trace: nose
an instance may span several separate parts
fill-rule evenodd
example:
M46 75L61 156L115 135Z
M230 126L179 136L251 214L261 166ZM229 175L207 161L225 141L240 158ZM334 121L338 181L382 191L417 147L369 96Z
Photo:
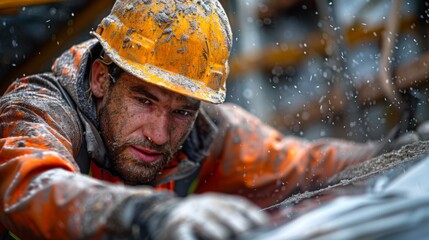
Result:
M153 144L159 145L163 145L169 141L170 135L170 122L169 115L165 112L160 114L156 114L147 126L145 126L146 130L145 133L145 137L150 140Z

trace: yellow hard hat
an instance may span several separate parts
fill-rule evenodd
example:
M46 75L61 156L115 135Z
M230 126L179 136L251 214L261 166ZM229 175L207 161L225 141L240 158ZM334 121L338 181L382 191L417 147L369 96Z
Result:
M229 72L228 59L232 45L232 34L227 17L220 3L216 0L184 0L180 1L160 0L117 0L110 14L102 20L95 32L91 32L100 42L108 55L117 65L127 72L145 81L183 95L211 103L221 103L225 100L226 84L226 79Z

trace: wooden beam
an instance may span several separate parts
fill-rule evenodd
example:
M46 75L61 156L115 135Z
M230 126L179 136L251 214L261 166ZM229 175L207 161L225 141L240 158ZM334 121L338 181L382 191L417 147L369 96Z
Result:
M246 73L259 69L263 71L270 71L275 66L281 66L285 67L298 64L303 60L315 53L319 54L323 56L326 55L326 36L320 32L314 32L308 36L304 42L284 42L274 46L266 46L265 48L255 51L242 53L232 58L230 62L230 79L238 78L240 76ZM344 40L347 47L354 47L363 42L368 41L379 41L384 29L383 25L377 26L370 28L364 25L356 24L345 31L344 36ZM417 20L413 17L401 19L400 32L408 32L415 30L411 27Z
M83 7L81 11L77 12L73 18L73 24L69 26L64 22L64 27L60 27L58 31L52 35L56 37L39 48L35 49L33 53L27 60L20 64L4 78L6 80L0 82L0 89L2 90L1 94L13 80L24 75L28 75L36 73L42 70L42 67L49 63L54 61L64 50L66 48L73 44L76 38L83 35L84 31L89 29L90 27L101 15L106 13L113 5L115 1L113 0L105 0L101 1L90 1L88 6ZM91 37L88 33L88 39Z
M6 9L19 8L23 6L35 5L51 3L56 2L65 1L63 0L1 0L0 3L0 9Z
M294 109L278 109L269 122L278 129L282 131L288 131L296 125L303 129L329 115L341 114L345 111L346 105L344 93L341 89L334 89L320 100L315 100L309 103L308 105ZM412 88L417 89L429 86L429 52L422 55L421 57L399 67L395 73L397 88L403 90ZM373 79L368 79L367 83L358 88L358 99L359 105L365 107L373 105L385 98L379 84L374 77Z
M1 0L0 3L0 15L14 15L19 14L21 7L26 6L44 4L63 1L65 0L19 0L21 1L15 0Z
M296 8L302 8L303 5L305 5L309 8L314 8L314 0L266 0L261 5L258 10L259 10L257 16L258 14L259 19L272 18L282 13L290 11L296 10Z
M261 50L245 52L241 54L231 58L230 67L230 79L237 78L243 74L248 73L256 69L259 69L263 71L268 70L277 65L280 66L286 66L295 65L314 53L324 53L326 46L326 41L323 37L322 34L317 32L307 37L305 42L300 42L280 43L275 46L268 46Z

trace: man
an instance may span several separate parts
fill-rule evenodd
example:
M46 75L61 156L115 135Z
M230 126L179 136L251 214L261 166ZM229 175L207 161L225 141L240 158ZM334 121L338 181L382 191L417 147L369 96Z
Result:
M22 239L111 239L119 238L188 239L193 237L213 239L226 239L266 222L268 217L251 203L264 207L279 202L294 193L316 188L331 176L349 165L368 159L376 150L376 145L350 143L337 140L322 140L311 142L292 137L286 137L233 104L215 105L224 102L229 55L232 42L231 30L224 11L217 1L150 1L122 0L116 2L111 12L92 34L95 38L73 47L56 60L51 72L27 77L15 81L0 100L0 224L4 239L14 235Z

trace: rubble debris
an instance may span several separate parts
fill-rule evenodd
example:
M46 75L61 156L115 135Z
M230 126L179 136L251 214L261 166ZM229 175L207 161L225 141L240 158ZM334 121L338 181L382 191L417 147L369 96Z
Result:
M374 177L385 173L394 168L407 163L412 164L420 159L424 156L429 154L429 141L420 141L402 147L401 149L384 154L359 164L347 168L338 174L331 178L325 186L319 189L312 191L308 191L291 196L280 203L267 208L264 210L270 210L294 206L301 203L305 200L313 199L322 195L330 191L337 190L338 193L342 191L337 189L343 189L349 187L347 191L348 194L357 194L366 190L359 186L359 182L365 182L372 177ZM323 203L322 199L320 199L320 203Z

